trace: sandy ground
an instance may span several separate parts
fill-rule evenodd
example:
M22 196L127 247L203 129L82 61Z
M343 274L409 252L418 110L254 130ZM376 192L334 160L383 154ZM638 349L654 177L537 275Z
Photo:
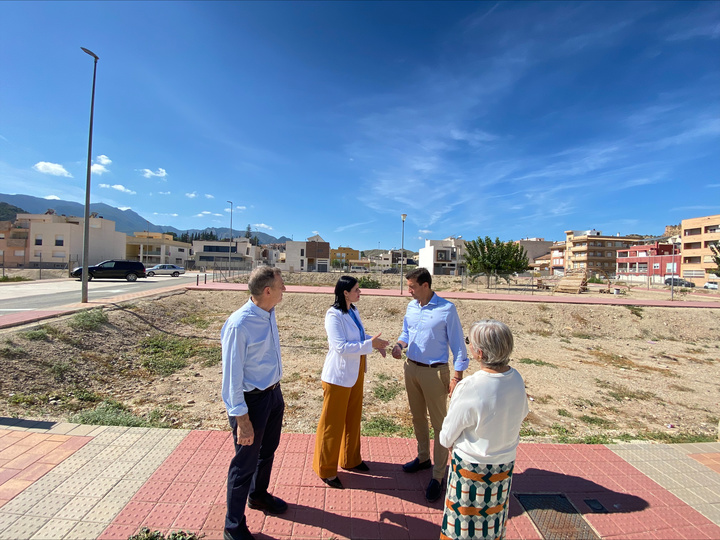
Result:
M478 319L493 318L506 322L514 332L516 343L512 364L524 376L532 410L522 433L529 440L574 440L600 436L606 439L693 437L716 439L720 412L720 338L718 334L719 309L683 309L681 298L677 308L645 308L465 300L455 301L465 329ZM227 429L227 423L220 393L219 331L227 316L247 300L247 293L190 291L167 294L105 309L109 321L92 331L72 327L72 316L0 334L0 364L8 375L0 380L0 415L65 421L78 411L94 408L101 399L117 400L138 416L175 427ZM287 294L276 310L284 362L283 391L286 401L285 432L314 433L322 401L320 374L327 349L323 315L333 300L329 294ZM411 424L402 377L402 362L372 354L365 380L364 432L408 436ZM400 332L407 299L364 295L358 305L366 328L394 341ZM165 353L177 347L186 366L169 375L157 375L148 366L149 344L158 343ZM650 294L654 298L669 297L668 291L644 291L636 286L626 295ZM453 289L457 284L437 282L436 290ZM40 334L28 334L28 330L39 328ZM303 279L313 274L295 274Z

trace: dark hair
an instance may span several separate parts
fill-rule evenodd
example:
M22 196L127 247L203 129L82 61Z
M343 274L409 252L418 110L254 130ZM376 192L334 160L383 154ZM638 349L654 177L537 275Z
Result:
M335 301L332 307L340 310L344 313L347 313L350 307L347 303L344 293L345 291L350 292L354 286L359 282L355 277L345 275L340 277L336 284L334 291L335 297Z
M432 286L432 277L427 269L422 267L418 267L411 271L406 274L406 279L412 279L416 281L418 285L422 285L424 283L428 283L430 289Z

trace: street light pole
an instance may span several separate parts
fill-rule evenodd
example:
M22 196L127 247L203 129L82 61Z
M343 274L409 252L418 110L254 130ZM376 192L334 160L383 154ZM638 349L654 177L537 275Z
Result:
M88 291L89 239L89 210L90 198L91 176L92 143L94 106L94 101L96 78L96 72L98 56L88 49L81 47L81 50L94 58L93 78L91 100L87 165L84 216L83 247L82 281L81 292L81 303L88 303Z
M403 281L404 277L403 272L404 247L404 225L407 215L408 214L401 214L402 222L402 229L401 246L400 269L400 292L402 296L403 290Z
M231 262L231 258L233 239L233 227L232 223L233 215L233 205L232 201L227 201L230 205L230 227L229 250L229 258L228 263L230 268Z

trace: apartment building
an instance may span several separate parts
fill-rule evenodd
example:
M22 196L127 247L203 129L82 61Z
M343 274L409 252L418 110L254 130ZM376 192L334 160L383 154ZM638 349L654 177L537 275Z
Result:
M142 232L134 232L133 236L128 236L126 242L126 254L125 258L129 260L139 261L143 263L146 268L159 264L174 264L182 266L188 266L187 262L191 255L192 244L174 240L171 234L144 231Z
M657 239L652 242L648 242L628 248L617 250L616 274L618 278L636 282L663 285L665 277L678 276L681 263L681 257L678 247L665 241L667 239Z
M28 237L29 233L28 229L17 227L10 221L2 221L0 224L0 263L3 268L16 268L25 266L27 245Z
M571 230L565 231L566 237L565 248L565 272L571 271L586 270L589 275L614 275L616 270L616 254L618 249L624 249L634 246L642 241L638 236L603 236L602 231L592 230Z
M419 249L418 266L425 268L429 271L431 275L461 275L465 273L465 265L464 261L465 247L465 241L459 237L449 237L442 240L435 240L425 239L425 247Z
M357 261L360 257L360 251L347 247L339 246L338 248L330 250L330 260L333 267L347 268L352 264L351 261Z
M13 252L18 253L23 250L19 245L21 231L26 231L24 252L22 266L30 268L62 268L79 265L82 260L84 224L84 219L72 216L58 215L50 210L44 214L17 214L14 226L14 239L18 245L13 247ZM110 259L121 259L125 257L126 234L115 230L115 222L98 217L97 213L91 213L89 221L88 256L91 265Z
M239 239L233 239L233 242L221 241L195 240L192 244L192 255L191 259L195 268L230 268L244 270L249 270L252 265L251 260L240 252L237 248L240 246Z
M553 275L564 275L565 267L565 253L566 247L564 242L554 242L550 252L551 258L550 269Z
M693 282L697 286L701 286L707 281L718 281L718 277L711 271L717 268L712 255L710 245L720 245L720 215L707 216L682 220L681 225L681 244L682 262L681 266L682 278Z
M283 260L282 256L276 266L284 271L295 272L299 271L304 272L327 272L330 267L330 245L318 235L309 238L305 241L287 241Z

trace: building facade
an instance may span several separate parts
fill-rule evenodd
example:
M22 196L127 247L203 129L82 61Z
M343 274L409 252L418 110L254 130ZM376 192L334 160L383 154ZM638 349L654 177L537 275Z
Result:
M679 276L681 261L681 256L677 247L670 243L661 243L661 241L654 242L617 250L616 277L629 281L662 285L666 277Z
M128 236L126 242L126 258L130 260L142 262L146 268L159 264L173 264L186 267L191 254L192 244L174 240L172 235L162 233L142 231L144 232L134 232L134 236Z
M331 266L334 268L348 268L352 265L350 261L357 261L360 257L360 251L347 247L339 246L338 248L330 250L330 256Z
M442 240L425 240L425 246L419 250L418 262L418 266L425 268L433 275L461 275L465 273L466 269L464 260L465 248L465 241L459 238L449 237Z
M305 241L287 241L285 247L284 259L280 259L276 266L284 271L295 272L328 272L330 268L330 245L318 235L309 238Z
M252 267L250 259L238 251L239 242L195 240L192 244L192 257L195 269L224 268L230 268L240 270L248 270Z
M565 242L555 242L551 248L551 253L550 251L551 258L550 269L553 275L564 275L565 269Z
M592 229L584 231L569 230L565 232L566 236L564 261L565 265L565 272L586 270L589 275L611 276L615 274L616 268L616 254L618 249L625 249L637 244L641 241L638 237L620 236L604 236L601 231Z
M682 220L681 227L682 278L693 282L697 286L702 286L707 281L718 281L718 277L713 272L717 267L714 261L712 252L710 248L711 245L720 245L720 215L707 216Z

